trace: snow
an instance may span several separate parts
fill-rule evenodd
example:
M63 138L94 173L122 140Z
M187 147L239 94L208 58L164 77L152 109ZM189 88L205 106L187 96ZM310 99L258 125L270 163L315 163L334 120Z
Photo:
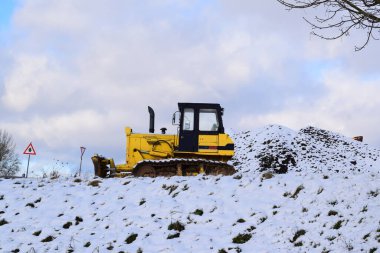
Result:
M161 178L115 178L111 179L75 178L46 179L41 178L19 179L0 179L0 223L9 222L0 226L0 252L98 252L349 252L380 252L380 197L379 150L335 133L310 127L295 131L282 126L267 126L253 131L232 134L236 144L236 156L232 162L239 171L233 176L205 176ZM245 243L234 243L232 239L240 234L251 235ZM178 222L185 226L182 231L170 230L169 226ZM127 243L125 239L134 234L138 235L134 241ZM40 242L50 236L53 241ZM169 237L178 233L179 237L168 239Z
M271 125L258 129L233 135L238 147L236 153L237 167L244 171L257 172L258 167L264 168L262 164L260 166L260 158L274 156L279 161L271 161L270 164L275 172L280 169L279 165L286 165L289 170L310 172L317 173L324 173L359 174L364 172L371 173L379 173L380 163L380 150L372 147L364 143L356 141L336 133L313 127L308 127L301 129L297 132L285 127L276 125Z

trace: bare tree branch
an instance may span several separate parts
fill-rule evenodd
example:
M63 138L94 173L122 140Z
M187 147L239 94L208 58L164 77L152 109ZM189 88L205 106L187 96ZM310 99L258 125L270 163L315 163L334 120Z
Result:
M16 174L19 170L19 168L20 162L16 153L15 152L15 145L13 142L12 136L5 131L0 129L0 176L12 176Z
M380 0L276 0L289 10L296 9L321 8L325 8L325 15L314 17L314 21L304 17L304 20L311 25L312 30L312 34L327 40L332 40L340 38L343 36L348 36L353 29L365 31L365 41L360 45L355 47L355 51L359 51L367 46L371 39L378 40L380 36ZM326 35L326 31L333 31L334 35Z

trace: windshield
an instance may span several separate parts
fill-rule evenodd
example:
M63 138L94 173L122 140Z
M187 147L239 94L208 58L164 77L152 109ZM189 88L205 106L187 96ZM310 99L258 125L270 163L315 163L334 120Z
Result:
M219 127L219 123L217 117L217 110L215 109L202 109L200 110L199 119L199 130L202 131L218 131Z

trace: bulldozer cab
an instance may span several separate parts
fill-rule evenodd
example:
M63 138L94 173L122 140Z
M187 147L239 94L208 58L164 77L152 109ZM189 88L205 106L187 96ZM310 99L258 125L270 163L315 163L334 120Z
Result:
M222 122L223 108L218 104L194 103L178 103L179 111L179 140L178 151L191 152L198 152L199 144L199 135L216 135L224 133L223 120Z

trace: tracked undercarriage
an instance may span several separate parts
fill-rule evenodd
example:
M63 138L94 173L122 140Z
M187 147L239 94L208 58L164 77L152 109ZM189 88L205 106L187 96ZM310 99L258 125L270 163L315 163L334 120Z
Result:
M234 174L235 170L232 166L226 163L215 161L200 159L190 159L178 158L176 159L152 160L147 160L137 163L133 170L133 175L138 176L147 176L151 177L160 176L168 177L173 176L188 176L201 174L212 175L230 175Z
M155 160L143 160L137 163L133 168L132 172L122 173L118 172L117 169L107 165L107 159L98 155L97 157L93 157L93 161L96 175L100 177L117 177L131 175L139 177L156 177L163 176L161 177L182 176L191 176L200 174L211 175L231 175L235 173L234 167L224 162L201 159L192 159L178 158Z

